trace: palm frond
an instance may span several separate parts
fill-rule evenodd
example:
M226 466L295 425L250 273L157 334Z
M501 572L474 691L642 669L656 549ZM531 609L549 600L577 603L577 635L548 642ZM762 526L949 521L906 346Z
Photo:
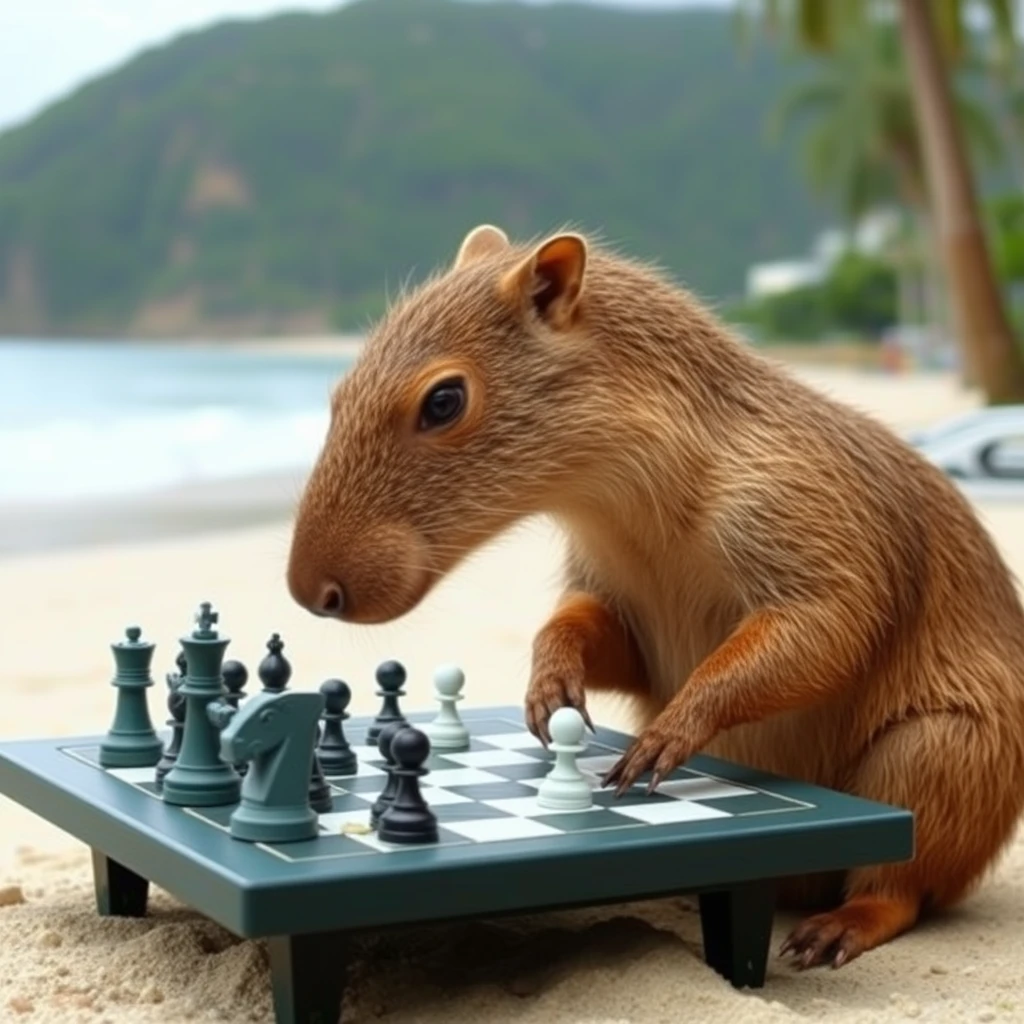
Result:
M777 141L788 127L802 118L817 115L825 117L842 103L842 86L836 81L830 80L803 82L787 91L768 115L767 129L770 140Z

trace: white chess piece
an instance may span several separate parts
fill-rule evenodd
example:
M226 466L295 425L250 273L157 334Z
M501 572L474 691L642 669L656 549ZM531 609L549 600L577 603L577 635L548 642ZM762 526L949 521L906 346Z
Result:
M576 756L585 751L586 746L582 741L586 724L579 711L571 707L562 707L551 716L548 725L551 738L550 748L556 755L554 766L542 781L538 790L537 803L546 809L555 809L567 811L589 810L593 803L591 782L583 775L576 763Z
M463 750L469 747L469 732L457 714L456 703L463 698L461 692L465 679L464 673L455 665L446 664L438 667L434 674L435 696L441 707L437 715L424 729L434 750Z

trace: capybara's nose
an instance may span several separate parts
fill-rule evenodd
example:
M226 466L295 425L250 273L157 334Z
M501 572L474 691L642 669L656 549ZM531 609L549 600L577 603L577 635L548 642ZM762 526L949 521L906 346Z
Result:
M325 617L340 617L345 609L345 594L342 585L334 580L327 580L321 585L315 605L310 610L316 614Z

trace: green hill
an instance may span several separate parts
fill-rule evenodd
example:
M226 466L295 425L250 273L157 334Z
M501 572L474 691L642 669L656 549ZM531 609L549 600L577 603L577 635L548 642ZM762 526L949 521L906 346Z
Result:
M804 251L822 216L809 202L796 154L765 142L765 113L798 69L763 44L744 51L728 13L697 10L640 13L575 5L468 4L447 0L364 0L327 14L290 14L256 22L231 22L178 38L83 87L0 139L0 334L172 334L360 327L390 291L451 257L465 230L484 219L517 234L532 234L569 221L668 267L709 299L738 294L750 262Z

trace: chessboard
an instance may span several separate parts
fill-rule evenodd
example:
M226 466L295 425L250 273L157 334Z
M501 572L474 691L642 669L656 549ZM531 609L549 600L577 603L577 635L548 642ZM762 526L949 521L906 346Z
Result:
M676 769L648 796L645 779L618 798L599 781L634 738L600 724L585 734L572 756L587 795L583 809L558 809L540 797L559 755L526 730L521 707L473 707L457 712L466 740L455 749L431 748L416 771L418 796L437 826L430 841L385 842L371 815L393 775L377 733L389 723L404 736L428 734L439 713L398 708L397 693L431 694L430 680L412 680L405 692L380 683L401 668L395 661L376 677L384 704L379 715L349 718L336 697L349 688L333 680L319 692L282 691L286 675L276 633L259 672L265 690L210 715L214 735L267 720L288 707L299 710L307 766L285 783L301 795L301 811L308 814L316 790L312 833L280 841L239 839L231 824L243 803L274 814L277 784L254 759L246 767L223 757L218 766L233 782L220 799L182 798L183 784L167 798L173 776L154 762L177 749L179 759L196 759L201 739L197 718L183 744L179 716L172 714L165 729L149 730L144 703L151 646L144 652L134 629L127 644L115 645L121 694L113 726L105 736L65 736L0 743L0 791L91 847L97 907L103 915L144 915L151 882L241 937L267 941L277 1020L284 1024L324 1024L338 1020L344 974L335 938L359 930L687 894L699 896L706 961L735 985L764 985L777 881L785 877L904 860L913 856L913 817L909 812L703 755ZM192 701L222 702L245 672L225 662L199 672L205 654L192 647L184 678L168 675L168 708L180 710L180 690ZM146 763L118 766L130 749L146 752ZM330 719L329 728L308 730L317 713ZM216 646L207 622L207 653ZM316 742L313 778L308 766Z
M439 821L436 849L531 840L535 851L556 850L584 834L615 833L632 840L638 830L669 827L691 833L697 823L738 819L756 825L759 819L778 820L783 815L800 817L817 810L815 803L786 792L785 787L708 760L703 770L693 767L677 769L649 796L642 785L616 799L612 789L599 789L600 778L626 750L626 739L602 730L600 737L590 738L576 763L594 787L593 806L581 811L550 809L541 805L536 794L556 755L523 727L522 717L510 709L490 711L475 709L465 714L471 737L465 751L429 754L421 787L422 796ZM318 813L318 835L314 839L276 843L256 842L254 848L286 862L326 861L383 854L403 856L418 852L419 846L383 842L370 827L370 809L385 785L386 769L378 746L365 743L365 725L356 734L357 770L348 776L324 772L331 791L332 810ZM60 753L162 802L151 767L105 768L100 765L98 744L60 746ZM176 812L227 834L235 804L225 806L184 808ZM413 713L406 720L426 724L431 716Z

